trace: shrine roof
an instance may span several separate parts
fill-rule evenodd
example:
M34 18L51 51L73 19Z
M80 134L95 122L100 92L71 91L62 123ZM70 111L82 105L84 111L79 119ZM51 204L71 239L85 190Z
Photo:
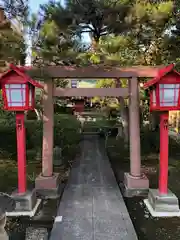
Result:
M26 81L33 85L34 87L43 88L43 86L36 81L31 78L30 77L24 70L22 67L18 67L12 64L10 64L9 69L1 74L0 76L0 80L1 80L6 76L10 74L12 72L16 72L19 76L23 77Z
M170 64L170 65L164 67L158 70L157 76L150 80L145 83L143 87L145 88L143 89L146 89L154 85L160 81L163 77L172 72L180 76L180 73L175 70L174 67L175 67L174 64Z

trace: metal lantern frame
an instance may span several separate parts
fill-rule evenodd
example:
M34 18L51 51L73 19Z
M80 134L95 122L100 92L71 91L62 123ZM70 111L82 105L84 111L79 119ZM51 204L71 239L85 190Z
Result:
M160 69L156 77L149 81L144 84L144 89L150 91L150 111L160 111L160 152L159 157L160 155L159 170L159 196L163 196L168 195L168 164L169 148L168 150L169 142L169 131L168 127L169 111L174 110L180 110L180 75L174 68L174 64L170 64L170 65L164 68ZM167 94L169 90L169 95Z

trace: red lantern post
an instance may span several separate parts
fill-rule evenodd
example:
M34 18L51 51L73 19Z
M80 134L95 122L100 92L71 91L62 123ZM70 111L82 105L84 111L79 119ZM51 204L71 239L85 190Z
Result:
M169 115L168 112L162 112L160 115L160 160L159 169L160 167L159 176L159 193L162 194L167 194L168 192L168 155L168 144L169 140L168 127L168 119Z
M150 111L160 111L160 152L159 175L159 190L151 189L149 190L148 199L144 201L146 205L153 216L179 216L180 214L179 206L177 197L168 189L168 151L169 137L168 126L169 110L180 110L180 74L174 70L174 65L172 64L160 70L158 76L144 84L144 89L149 89L150 95Z
M2 92L4 105L4 109L8 111L12 111L16 112L16 123L17 143L17 147L18 169L18 194L25 195L27 191L26 176L26 139L25 130L24 115L24 111L33 110L35 106L35 87L42 88L40 84L31 79L22 69L15 66L11 65L9 70L1 76L0 81Z
M17 149L18 167L18 192L21 193L26 193L27 189L26 176L26 136L24 121L24 112L16 112L16 125L17 143Z

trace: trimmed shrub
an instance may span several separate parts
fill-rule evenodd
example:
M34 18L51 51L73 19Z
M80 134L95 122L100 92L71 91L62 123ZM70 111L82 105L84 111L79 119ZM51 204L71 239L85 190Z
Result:
M147 155L153 153L158 154L160 150L160 133L159 129L152 131L147 128L144 128L141 132L141 154L143 155ZM180 157L180 153L179 149L180 143L178 139L176 140L170 137L169 138L169 157L178 158Z
M62 148L64 154L68 154L68 152L63 149L70 149L79 143L80 139L80 124L74 116L68 115L55 115L54 120L54 146L58 146ZM16 139L16 129L15 120L9 120L5 119L0 121L0 159L12 159L17 160ZM29 120L25 122L26 132L26 139L27 159L32 160L36 158L37 153L41 153L42 145L43 129L43 125L42 121L33 120Z
M159 130L155 131L152 131L147 128L143 128L145 129L142 129L140 134L141 140L141 154L143 155L147 155L151 153L159 153L160 139L160 137Z
M160 148L160 135L159 130L153 131L152 131L147 128L143 128L141 131L141 136L140 134L141 140L141 156L148 156L152 154L156 154L158 156ZM120 138L117 140L113 137L109 137L107 144L108 153L115 158L115 157L120 160L122 161L127 160L129 161L129 155L130 157L129 148L130 147L126 148L126 144L124 141L124 139ZM169 136L169 157L170 157L174 159L179 159L180 157L180 150L179 152L180 144L180 140L178 139L173 139Z

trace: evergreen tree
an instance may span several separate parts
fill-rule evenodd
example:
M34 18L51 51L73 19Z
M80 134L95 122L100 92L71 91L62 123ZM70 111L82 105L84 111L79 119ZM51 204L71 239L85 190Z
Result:
M14 31L10 28L6 28L8 29L0 29L0 60L6 62L12 62L16 64L20 64L18 63L24 64L25 56L25 45L23 37Z
M128 1L100 0L66 0L65 7L59 2L55 2L49 1L51 2L40 7L43 14L43 20L53 20L62 30L64 29L71 34L80 36L84 33L89 33L92 39L95 43L99 42L100 37L107 34L111 32L115 32L115 31L119 33L127 31L128 27L126 23L125 18L127 15L130 8Z
M1 10L2 17L4 13L4 19L3 17L0 23L0 57L1 63L4 62L11 62L24 64L25 54L25 44L23 35L21 32L17 31L17 29L13 27L12 22L11 24L11 19L8 19L5 13L5 9L1 9Z
M27 20L27 19L29 12L28 0L3 0L2 3L2 5L5 10L6 14L8 14L8 18L10 19L15 18L21 19L21 21L26 20Z

